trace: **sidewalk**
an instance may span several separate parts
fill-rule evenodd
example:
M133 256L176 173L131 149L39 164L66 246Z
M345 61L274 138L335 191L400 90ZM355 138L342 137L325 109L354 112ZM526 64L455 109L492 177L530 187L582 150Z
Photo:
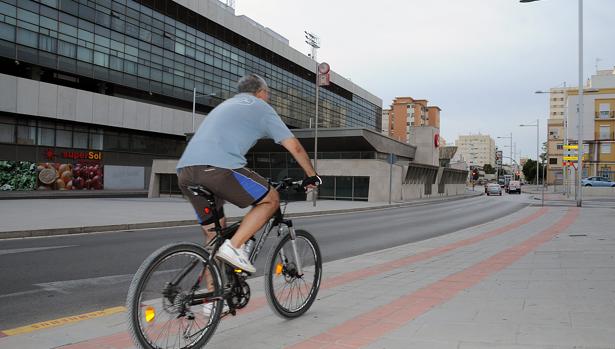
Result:
M539 348L562 349L582 348L615 349L615 253L615 216L610 208L528 207L516 213L491 222L443 236L324 264L323 280L318 298L308 313L292 321L279 319L271 313L264 299L262 278L251 278L252 300L239 316L225 319L206 348L368 348L535 349ZM38 325L42 330L23 329L7 333L0 340L0 348L123 349L134 348L126 332L126 314L119 308L114 314L54 327L54 322Z
M141 198L92 198L70 199L34 199L0 200L0 239L7 238L39 236L124 230L197 224L192 206L181 197L162 197L153 199ZM436 201L449 200L458 200L482 194L470 191L463 195L448 197L437 197L401 203L373 202L319 200L314 208L312 201L290 202L286 210L290 217L304 215L330 213L424 204ZM225 207L226 216L232 220L242 218L249 209L242 209L228 203Z

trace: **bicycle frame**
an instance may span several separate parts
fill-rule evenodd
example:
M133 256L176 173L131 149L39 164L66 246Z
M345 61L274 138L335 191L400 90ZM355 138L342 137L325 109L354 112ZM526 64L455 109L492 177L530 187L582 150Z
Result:
M291 237L291 243L292 247L298 274L303 276L303 271L296 244L296 233L291 220L285 219L282 210L278 207L276 213L269 219L256 243L255 248L251 251L249 259L252 264L255 261L270 234L276 227L278 238L284 234L283 230L286 226ZM227 227L222 227L220 223L220 219L213 195L200 188L193 189L194 195L203 195L209 201L212 211L216 236L209 241L205 247L209 254L209 263L217 263L214 259L215 254L226 238L230 238L235 233L242 221L236 222ZM203 294L194 296L191 302L193 305L203 303L203 299L216 300L223 299L226 294L224 290L220 290L223 292L216 294L210 292ZM197 262L195 264L187 266L185 270L171 283L176 285L191 269L195 267ZM221 280L223 285L228 284L227 275L221 267ZM280 252L283 261L287 260L283 248ZM274 187L278 191L283 185L283 181ZM194 287L195 291L199 287L201 280L198 280ZM285 205L289 202L285 201Z

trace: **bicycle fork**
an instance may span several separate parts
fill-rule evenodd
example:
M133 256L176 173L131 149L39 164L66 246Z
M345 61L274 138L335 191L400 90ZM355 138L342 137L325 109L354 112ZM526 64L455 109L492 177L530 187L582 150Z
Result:
M289 229L290 239L292 249L292 253L293 253L295 258L294 259L296 265L297 271L297 273L299 277L303 276L302 266L300 258L297 247L296 238L296 233L294 227L290 226L291 227L286 227ZM287 260L283 246L280 250L280 255L281 259L285 264ZM282 227L279 228L282 229Z

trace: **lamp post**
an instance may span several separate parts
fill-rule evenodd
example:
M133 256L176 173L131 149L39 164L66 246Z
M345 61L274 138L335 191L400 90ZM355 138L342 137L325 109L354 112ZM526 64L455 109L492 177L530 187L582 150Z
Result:
M510 136L498 136L497 139L510 139L510 157L509 157L511 160L511 169L512 171L513 161L513 154L512 156L513 148L513 138L512 133L511 131Z
M535 124L522 124L518 126L523 127L536 127L536 137L537 135L536 142L536 186L538 186L539 170L540 168L539 163L540 165L539 158L540 160L539 150L539 146L540 142L539 137L539 130L540 128L539 123L539 119L537 119ZM542 196L542 204L544 207L544 171L541 171L542 177L542 190L541 188Z
M312 48L311 53L311 58L317 63L316 65L315 96L315 117L314 140L314 170L317 171L317 153L318 141L317 139L318 135L319 113L319 80L318 82L319 74L317 57L317 49L320 48L320 38L316 34L304 31L306 40L305 42ZM313 206L316 207L316 199L318 192L318 186L313 191Z
M582 207L582 191L581 182L583 169L582 165L583 151L583 117L584 113L583 92L583 0L578 0L578 77L579 81L578 88L579 101L578 108L578 146L579 144L578 155L577 176L575 184L575 194L577 207ZM520 0L521 3L527 3L539 0Z

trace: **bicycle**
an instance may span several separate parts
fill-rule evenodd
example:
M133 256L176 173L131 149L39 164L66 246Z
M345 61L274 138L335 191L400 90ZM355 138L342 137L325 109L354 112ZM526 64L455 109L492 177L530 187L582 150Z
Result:
M209 201L215 221L215 236L206 246L185 242L173 243L160 248L149 256L141 265L132 280L127 297L127 307L129 330L134 343L139 347L148 349L159 348L198 348L204 346L213 335L220 320L227 315L236 315L237 311L247 306L250 299L250 288L246 280L251 274L213 258L224 240L231 238L241 223L237 222L225 228L221 228L213 194L205 186L188 187L194 195L202 195ZM319 247L314 237L306 230L295 230L292 221L283 217L288 200L283 200L282 206L268 222L250 254L250 262L254 263L270 234L277 230L278 239L267 255L264 274L266 299L274 313L283 318L293 318L301 316L311 307L319 290L322 271L322 261ZM279 191L297 188L302 182L287 178L277 183L270 183ZM225 302L229 310L223 310Z

